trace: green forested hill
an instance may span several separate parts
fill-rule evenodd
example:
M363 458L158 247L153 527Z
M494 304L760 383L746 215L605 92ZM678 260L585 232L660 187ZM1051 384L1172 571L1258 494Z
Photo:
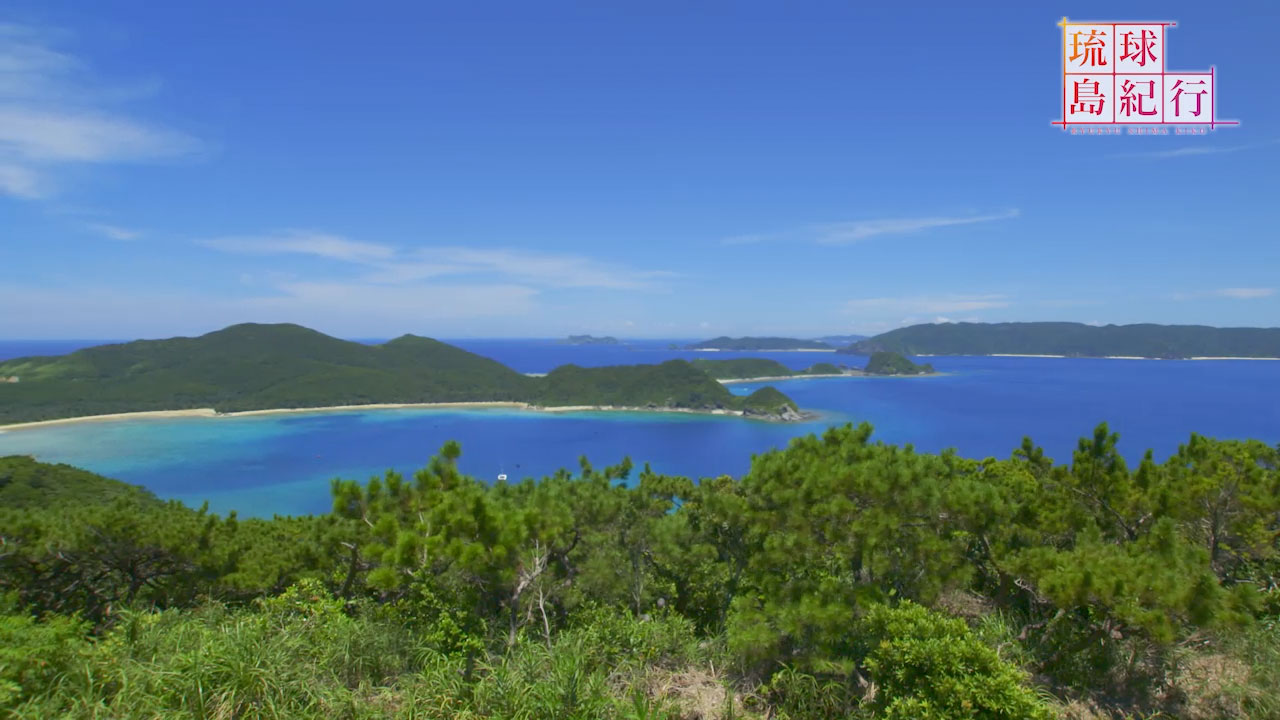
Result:
M1068 322L1021 322L1017 323L953 323L916 325L891 331L850 345L839 352L856 354L889 351L910 355L928 354L939 355L1033 354L1095 357L1122 356L1162 358L1215 357L1280 357L1280 328L1218 328L1205 326L1144 324L1095 326Z
M0 376L19 376L19 382L0 384L0 423L118 412L211 407L221 411L392 402L428 402L482 400L525 400L532 395L535 381L494 361L431 339L407 335L377 347L341 340L295 325L241 324L198 337L149 340L89 348L59 357L22 358L0 364Z
M22 358L0 363L0 377L17 376L18 382L0 383L0 424L111 413L210 407L223 412L277 408L297 408L384 403L511 401L550 405L667 405L692 408L735 407L737 400L705 374L682 361L656 366L625 366L587 371L569 365L543 378L528 377L492 360L433 339L408 335L374 346L334 338L298 325L241 324L194 338L150 340L88 348L64 356Z
M693 409L741 409L742 400L704 372L684 360L671 360L658 365L614 366L587 368L571 365L558 367L542 379L542 385L536 397L537 404L548 406L569 405L595 405L671 407Z
M787 396L771 386L765 386L755 391L741 400L743 411L747 414L758 414L772 416L781 416L787 418L798 417L798 411L793 401Z
M63 464L46 464L25 456L0 457L0 508L19 509L49 508L63 503L74 503L78 505L99 505L121 499L129 499L160 504L159 500L149 491L144 488L105 478L81 469Z
M929 374L934 372L933 366L929 364L918 365L899 353L879 351L872 354L865 368L866 373L872 375L914 375Z

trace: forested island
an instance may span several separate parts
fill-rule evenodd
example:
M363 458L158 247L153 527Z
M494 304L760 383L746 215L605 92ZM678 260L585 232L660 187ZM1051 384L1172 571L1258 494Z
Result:
M1198 358L1280 358L1280 328L1219 328L1206 326L1141 324L1097 326L1068 322L961 323L922 324L898 329L844 346L839 352L866 355L879 351L890 351L908 355L1045 355L1075 357L1125 357L1175 359Z
M0 376L16 376L20 382L0 384L0 424L122 413L210 408L222 412L371 405L467 402L511 402L537 407L569 406L726 412L788 420L801 417L789 398L768 408L771 396L739 398L703 372L681 359L658 364L584 369L571 365L556 369L544 377L528 377L495 361L436 340L409 335L376 346L336 339L294 324L240 324L198 337L140 341L87 348L64 356L21 358L0 363Z
M577 345L617 345L621 342L616 338L610 336L600 337L589 335L570 335L564 342L564 344Z
M685 349L702 350L760 351L781 350L834 350L835 346L819 341L777 337L746 337L734 338L724 336L687 345Z
M452 441L415 474L332 481L330 514L265 520L217 516L84 471L18 457L0 458L0 712L14 718L508 719L717 720L1157 718L1274 718L1280 702L1280 450L1265 442L1192 437L1171 458L1129 466L1117 451L1117 435L1102 424L1064 462L1053 462L1028 438L1004 459L973 460L874 442L867 425L837 427L754 457L746 476L694 479L661 475L624 460L604 469L588 464L535 481L490 484L461 473L462 448Z
M917 364L899 353L879 351L872 354L863 372L870 375L915 375L934 374L935 370L931 364Z
M725 382L813 377L831 377L873 375L923 375L936 373L931 364L920 365L897 353L877 352L870 357L865 367L861 369L830 363L817 363L804 370L793 370L775 360L763 358L744 358L720 359L698 358L690 362L693 366L714 378Z

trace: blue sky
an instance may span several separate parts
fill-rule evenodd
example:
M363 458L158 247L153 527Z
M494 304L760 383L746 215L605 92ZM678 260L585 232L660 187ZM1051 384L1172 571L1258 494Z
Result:
M0 338L149 337L199 333L239 321L294 321L342 336L553 336L583 332L638 337L873 332L942 319L1277 325L1280 317L1280 106L1273 35L1280 20L1276 3L968 3L736 2L503 3L155 2L10 0L0 12ZM1078 137L1049 125L1060 113L1059 17L1077 19L1178 21L1167 40L1170 69L1218 68L1218 114L1243 123L1202 137Z

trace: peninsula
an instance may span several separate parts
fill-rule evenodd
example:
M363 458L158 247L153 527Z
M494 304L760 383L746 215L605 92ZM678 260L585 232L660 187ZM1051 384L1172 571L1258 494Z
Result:
M504 403L540 409L564 408L671 410L743 415L790 421L803 418L794 402L779 392L740 397L685 360L671 360L658 365L634 365L599 368L560 367L543 377L529 377L498 362L430 338L407 335L376 346L337 339L294 324L240 324L198 337L140 341L87 348L64 356L30 357L0 362L0 376L17 376L21 382L0 384L0 425L126 413L186 411L222 414L239 412L466 403Z
M838 352L865 355L880 351L889 351L909 355L1030 355L1064 357L1113 357L1179 359L1208 358L1280 358L1280 328L1222 328L1194 325L1167 325L1145 324L1096 326L1069 322L1012 322L1008 323L952 323L915 325L890 331L846 346Z
M699 358L691 361L692 365L715 379L725 383L808 377L833 377L864 374L860 370L828 363L817 363L804 370L793 370L775 360L764 358L748 358L718 359Z
M789 351L800 350L823 351L832 351L836 347L820 341L777 337L748 337L732 338L724 336L687 345L685 349L698 350L756 351Z

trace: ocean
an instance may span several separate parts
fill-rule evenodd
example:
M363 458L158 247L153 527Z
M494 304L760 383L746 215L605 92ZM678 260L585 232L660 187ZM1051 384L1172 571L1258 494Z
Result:
M806 378L772 383L819 417L811 421L790 424L685 414L596 412L544 413L505 409L408 409L221 418L150 419L73 425L0 433L0 455L22 453L50 462L65 462L147 487L160 496L249 516L322 512L329 509L329 481L335 477L364 479L392 468L408 474L424 465L447 439L462 443L461 469L483 479L540 477L561 468L577 469L582 455L599 467L627 458L660 472L697 477L745 474L754 454L785 446L790 439L844 423L871 422L877 439L930 452L951 448L968 457L1006 457L1028 435L1058 461L1068 461L1078 439L1104 420L1120 435L1120 449L1134 463L1150 448L1158 459L1169 455L1194 432L1221 438L1254 438L1280 443L1280 361L1184 361L999 357L928 357L942 375L916 378ZM617 346L568 346L549 340L449 340L524 372L545 372L566 362L586 366L659 362L674 357L769 357L797 370L822 361L861 364L862 358L820 352L710 353L668 349L680 340L646 341ZM64 352L103 341L0 342L0 357ZM759 385L734 384L732 392L747 394Z

